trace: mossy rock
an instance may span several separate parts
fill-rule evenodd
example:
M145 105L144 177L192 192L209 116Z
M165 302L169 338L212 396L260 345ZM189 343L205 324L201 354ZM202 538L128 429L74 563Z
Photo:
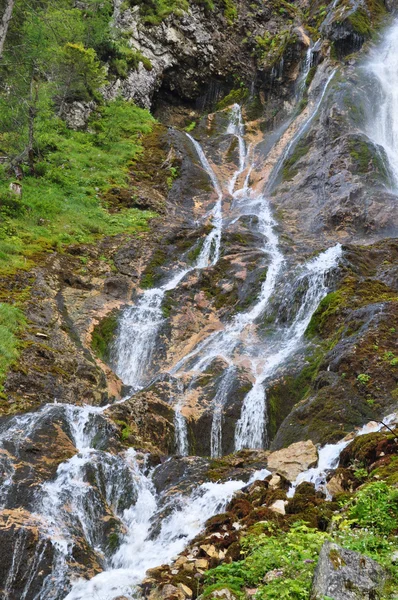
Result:
M111 359L112 344L116 336L120 311L119 310L115 310L110 313L96 325L92 333L91 344L92 349L96 356L106 363Z
M383 432L376 432L356 437L342 452L340 458L340 466L348 466L357 461L365 466L369 466L377 460L381 453L384 455L389 454L395 454L398 450L398 445L395 441L396 437L392 434L387 435Z
M163 274L161 267L165 265L167 259L167 255L166 251L161 248L157 248L153 253L150 260L145 269L141 279L140 286L144 289L150 289L156 286L159 282Z

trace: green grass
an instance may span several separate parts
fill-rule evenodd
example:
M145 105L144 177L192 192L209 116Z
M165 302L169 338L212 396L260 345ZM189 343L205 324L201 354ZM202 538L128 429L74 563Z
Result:
M317 563L320 550L325 540L332 540L345 548L359 552L372 558L386 568L389 576L383 595L384 599L391 598L398 585L398 566L393 564L392 555L398 548L398 542L396 534L398 530L398 490L382 481L377 481L361 487L351 499L342 501L343 509L335 513L333 533L326 533L310 527L300 521L293 523L287 533L269 521L263 521L255 524L242 540L241 560L221 565L207 572L205 578L204 598L214 589L226 587L232 590L238 598L245 597L245 587L256 588L255 600L307 600L309 596L314 572ZM280 572L276 578L264 582L264 575L273 570Z
M4 303L0 303L0 393L2 390L2 383L7 372L11 365L17 360L19 353L19 341L17 335L24 327L26 323L24 315L20 309L11 305Z
M67 129L65 123L50 113L38 123L36 176L26 175L22 181L22 198L10 198L9 186L10 180L4 168L0 173L0 273L31 266L30 256L44 250L58 249L65 245L76 243L92 243L100 236L135 232L145 229L153 213L127 207L112 214L101 199L102 195L112 187L128 188L128 171L132 160L138 156L142 148L137 136L150 132L155 121L150 113L137 107L131 103L118 100L104 107L92 118L88 132L78 132Z

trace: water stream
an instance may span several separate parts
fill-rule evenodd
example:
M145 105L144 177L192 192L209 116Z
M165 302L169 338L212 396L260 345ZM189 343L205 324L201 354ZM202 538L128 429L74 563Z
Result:
M163 320L162 305L165 294L178 286L190 271L216 266L222 252L222 235L226 228L243 217L256 217L262 252L267 260L267 269L257 297L249 309L232 317L223 327L203 340L172 367L169 374L176 381L169 401L175 410L176 449L181 456L189 453L187 425L183 412L186 393L203 371L220 357L226 362L225 370L218 376L211 404L212 420L209 451L214 458L223 455L223 409L243 364L253 385L243 400L240 418L236 424L235 448L264 448L267 444L267 382L302 346L304 333L314 312L329 289L329 276L338 265L342 255L340 243L301 264L291 264L281 251L269 199L285 160L315 118L334 75L333 70L326 78L305 119L301 121L283 147L267 182L260 191L251 186L251 174L261 170L261 159L247 143L241 108L237 104L232 108L225 135L236 137L239 154L237 167L227 182L223 181L211 164L199 142L186 134L214 188L215 202L207 217L212 225L194 265L178 265L159 287L142 292L136 303L123 313L115 349L117 374L134 392L143 389L151 380L151 362ZM54 556L52 572L45 580L41 592L33 600L112 600L120 595L130 600L139 597L137 587L148 569L171 561L203 528L207 519L225 508L235 492L248 484L242 481L200 484L189 493L163 496L154 489L154 470L148 467L145 456L132 449L115 454L101 449L97 435L112 436L112 426L104 414L108 407L80 407L53 403L34 413L12 418L0 432L1 451L0 461L4 475L1 488L3 505L8 507L9 492L15 479L15 464L8 454L10 444L17 460L19 445L26 441L49 415L61 417L78 453L60 464L55 477L36 488L32 505L32 520L41 524L42 538L51 540ZM385 101L381 103L372 133L374 141L385 148L398 184L398 117L391 109L392 102L398 107L398 78L393 93L391 83L397 76L398 26L374 55L372 64L378 65L381 92ZM292 487L292 493L300 481L314 481L317 486L324 485L325 474L336 462L347 441L343 440L338 444L321 449L318 467L301 475ZM73 553L82 539L103 571L87 580L81 578ZM290 309L284 322L275 319L266 332L260 325L270 306L281 308L287 297ZM118 524L120 534L116 550L109 551L107 518ZM35 564L21 597L26 598L44 552L44 545L37 544ZM11 590L17 571L16 559L8 576L6 590ZM223 215L223 197L232 197L231 215ZM310 48L302 74L306 77L311 66L312 55ZM265 477L268 471L253 474L251 481ZM164 510L166 515L154 531L154 524ZM15 551L22 555L22 549L17 544ZM282 136L289 126L281 128Z
M394 188L398 190L398 22L396 22L385 35L382 43L372 51L370 58L366 64L365 69L375 83L371 90L377 94L372 103L372 114L367 123L366 132L370 139L383 148L386 154L394 182Z

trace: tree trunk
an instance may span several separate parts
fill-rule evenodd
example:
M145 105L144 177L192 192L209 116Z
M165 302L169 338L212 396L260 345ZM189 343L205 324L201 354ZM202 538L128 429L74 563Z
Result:
M10 21L11 21L15 0L7 0L7 4L0 24L0 60L2 57L3 51L6 38Z

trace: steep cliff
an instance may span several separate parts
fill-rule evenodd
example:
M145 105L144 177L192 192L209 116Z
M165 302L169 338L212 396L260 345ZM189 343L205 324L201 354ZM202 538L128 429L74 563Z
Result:
M316 562L322 553L313 598L336 552L354 564L360 551L383 564L383 570L367 562L363 597L393 597L396 580L396 507L397 341L398 181L397 30L393 3L340 1L334 3L230 0L133 1L17 4L5 45L4 84L0 92L4 115L13 117L1 129L0 248L0 397L1 529L4 549L0 562L0 589L6 599L129 599L138 593L154 600L196 598L308 598ZM20 57L17 40L26 54L25 84L11 68ZM371 519L372 507L379 502L388 518L378 513ZM18 113L14 95L24 98Z

